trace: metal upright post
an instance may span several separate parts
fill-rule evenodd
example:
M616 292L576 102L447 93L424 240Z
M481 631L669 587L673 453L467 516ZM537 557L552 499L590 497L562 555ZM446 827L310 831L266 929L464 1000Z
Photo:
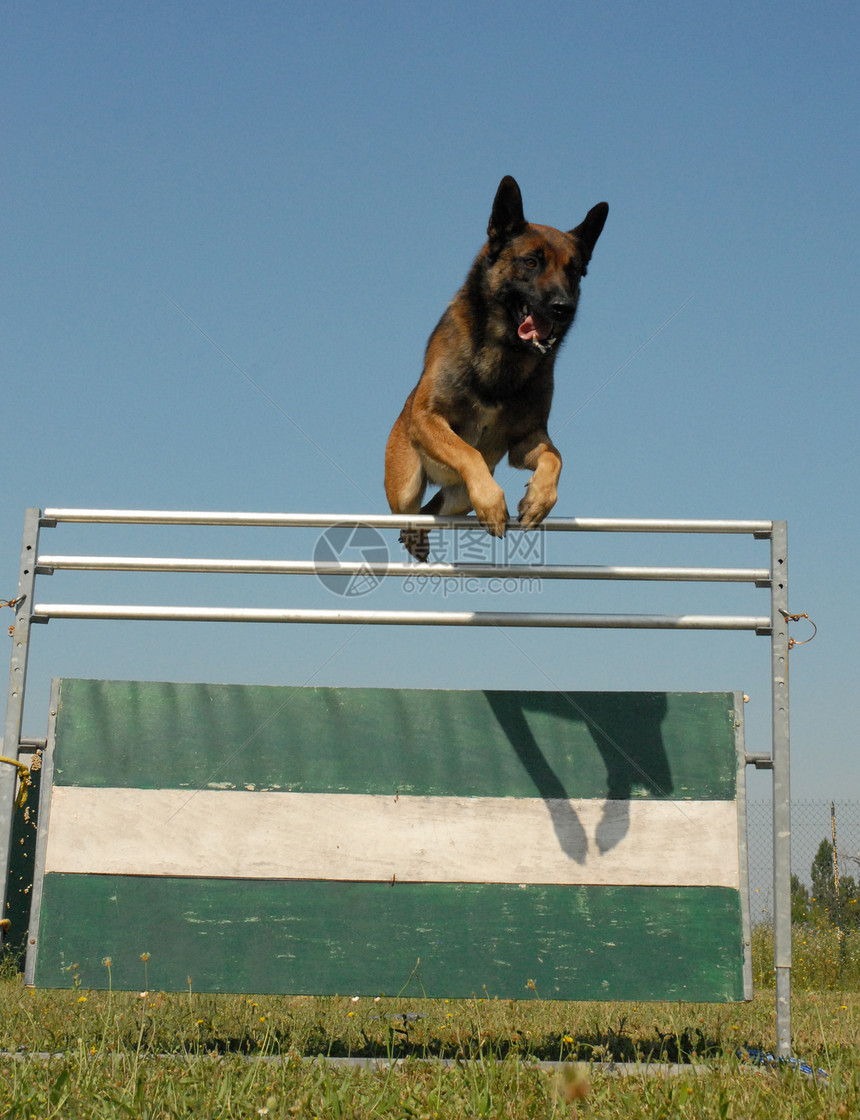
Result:
M15 609L16 619L12 634L12 652L3 744L3 754L17 760L21 733L29 644L29 636L41 513L39 508L31 508L26 511ZM6 898L10 861L17 772L13 766L2 764L0 768L0 919L6 916ZM0 926L0 941L4 926Z
M791 1053L791 861L789 698L788 655L789 651L787 545L787 530L785 521L774 521L771 535L772 609L772 708L774 940L777 1052L778 1057L788 1057Z

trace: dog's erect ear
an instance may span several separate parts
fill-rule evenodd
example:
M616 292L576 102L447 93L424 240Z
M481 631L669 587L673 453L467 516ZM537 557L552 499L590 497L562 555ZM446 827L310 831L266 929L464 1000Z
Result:
M499 252L507 240L519 233L526 224L523 212L522 196L517 182L510 176L506 176L502 179L496 194L488 227L488 236L490 251L493 256Z
M590 259L595 245L603 229L608 213L608 206L607 202L601 202L592 207L583 222L569 232L575 237L582 258L583 266L587 266Z

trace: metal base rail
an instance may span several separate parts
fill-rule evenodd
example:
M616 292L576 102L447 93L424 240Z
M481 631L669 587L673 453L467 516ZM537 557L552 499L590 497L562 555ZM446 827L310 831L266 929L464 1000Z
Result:
M5 725L5 753L14 757L30 748L21 734L31 624L60 619L473 626L751 631L770 638L772 681L772 754L748 754L747 764L773 771L774 925L777 1055L786 1058L791 1054L790 794L789 761L787 533L785 521L752 520L551 518L533 532L696 534L735 534L771 541L769 568L709 568L504 564L333 563L298 560L273 561L159 557L39 555L39 531L66 523L220 527L425 529L447 531L480 529L475 517L444 518L427 516L118 510L46 508L26 511L20 567ZM745 583L770 591L770 614L757 616L581 614L540 612L345 610L140 606L37 603L34 594L36 577L64 571L172 572L347 576L360 574L399 579L478 578L590 580ZM17 774L14 767L0 765L0 915L4 915ZM511 532L523 531L518 522L509 523Z

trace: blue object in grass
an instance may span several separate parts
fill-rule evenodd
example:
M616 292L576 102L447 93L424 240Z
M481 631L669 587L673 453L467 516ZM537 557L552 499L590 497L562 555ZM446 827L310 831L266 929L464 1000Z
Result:
M784 1066L797 1070L808 1076L826 1080L830 1077L828 1072L820 1068L816 1070L807 1063L793 1057L785 1057L777 1058L772 1054L759 1049L741 1048L737 1053L742 1060L748 1060L756 1065L763 1065L771 1067Z

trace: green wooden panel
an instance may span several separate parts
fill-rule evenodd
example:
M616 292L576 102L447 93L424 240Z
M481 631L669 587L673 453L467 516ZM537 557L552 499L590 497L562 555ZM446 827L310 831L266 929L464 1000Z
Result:
M38 931L27 968L38 986L108 986L107 956L113 987L245 992L397 994L409 979L411 993L464 998L474 993L511 998L529 995L528 980L547 998L728 1000L744 998L743 918L739 891L720 887L596 886L228 879L96 875L87 863L79 874L43 873ZM733 694L480 692L229 686L64 680L60 688L53 751L53 785L93 788L92 809L97 812L97 789L265 790L470 797L735 800L738 762Z
M448 796L541 796L545 798L613 798L734 799L737 767L732 693L586 693L307 688L78 680L62 681L57 725L54 781L58 784L147 788L228 788L285 789L308 792L405 793Z
M720 888L598 887L340 883L313 881L248 882L50 874L45 877L35 979L39 986L71 987L76 975L85 987L108 987L105 957L111 957L111 982L118 989L193 990L259 993L396 995L421 961L407 990L412 995L467 997L474 994L516 999L530 996L529 979L545 998L719 1001L743 999L739 892ZM145 971L141 953L150 953Z

